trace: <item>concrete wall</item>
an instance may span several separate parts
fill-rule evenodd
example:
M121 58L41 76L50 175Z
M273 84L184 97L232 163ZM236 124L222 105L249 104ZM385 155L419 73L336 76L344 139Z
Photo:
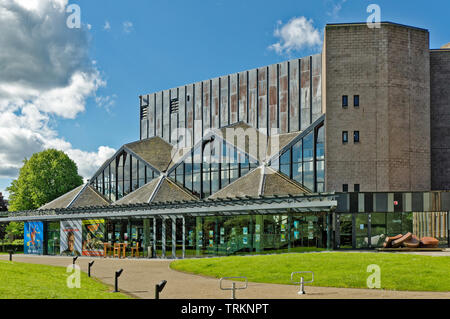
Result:
M431 186L430 167L430 121L429 36L428 31L424 30L387 23L383 23L380 29L370 29L364 24L330 25L326 27L325 45L326 113L326 191L342 191L343 184L349 184L349 191L353 191L354 184L360 184L361 191L416 191L429 190ZM349 95L349 105L345 110L342 106L342 95ZM342 139L342 131L349 131L349 143L344 145ZM353 95L360 95L360 107L354 108L353 102ZM353 143L353 131L360 131L360 143Z
M431 142L432 190L450 190L450 49L432 50L430 53L431 85Z
M141 112L141 139L158 136L173 144L177 142L178 136L173 130L177 128L187 128L191 137L184 146L186 147L197 141L206 133L209 128L219 128L242 121L249 124L267 135L273 128L279 133L297 132L306 128L323 114L322 109L322 54L301 58L268 66L232 74L163 91L141 96L140 101L141 109L147 112ZM170 114L170 99L179 98L179 114Z

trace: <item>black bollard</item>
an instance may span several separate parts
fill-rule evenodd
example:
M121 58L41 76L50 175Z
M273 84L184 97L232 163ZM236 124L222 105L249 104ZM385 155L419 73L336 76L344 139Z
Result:
M88 263L88 277L91 277L91 267L93 266L94 262L93 260L92 262Z
M73 266L75 266L76 261L78 258L78 256L74 257L73 258Z
M119 269L121 270L115 272L115 288L114 292L119 292L118 285L118 279L121 275L123 271L123 269Z
M158 284L155 287L155 299L159 299L159 295L162 291L167 283L167 282L168 281L164 280L162 281Z
M12 256L14 252L11 250L9 252L9 261L12 262Z

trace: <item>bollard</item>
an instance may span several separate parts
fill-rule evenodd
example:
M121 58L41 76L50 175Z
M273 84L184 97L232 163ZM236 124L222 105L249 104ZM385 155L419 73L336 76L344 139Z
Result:
M162 281L158 284L155 287L155 299L159 299L159 295L162 291L167 283L167 282L168 281L164 280Z
M9 261L12 262L12 256L14 252L11 250L9 252Z
M88 277L91 277L91 267L93 266L94 262L93 260L92 262L88 263Z
M123 269L119 269L121 270L115 272L115 288L114 292L119 292L118 285L118 279L121 275L123 271Z
M73 266L75 266L75 264L78 258L78 256L74 257L73 258Z

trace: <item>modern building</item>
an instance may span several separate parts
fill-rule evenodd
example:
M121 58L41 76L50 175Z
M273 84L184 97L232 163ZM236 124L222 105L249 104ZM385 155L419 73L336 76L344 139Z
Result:
M369 249L381 246L385 237L411 231L420 237L431 236L438 238L442 246L449 246L450 173L450 48L430 49L428 30L386 22L378 28L369 28L365 23L331 24L326 26L322 53L140 96L140 140L123 146L96 173L90 181L35 211L10 213L0 221L25 220L26 233L41 232L43 247L35 253L103 255L103 243L125 242L133 246L139 243L145 256L172 257L243 254L322 249Z

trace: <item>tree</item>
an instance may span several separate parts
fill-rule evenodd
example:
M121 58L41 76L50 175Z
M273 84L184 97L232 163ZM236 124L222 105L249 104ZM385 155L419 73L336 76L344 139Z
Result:
M34 154L29 160L25 159L23 167L20 170L18 179L13 181L7 189L10 194L9 199L9 211L20 211L36 209L79 186L83 183L82 177L78 175L77 165L64 152L53 149L50 149Z

